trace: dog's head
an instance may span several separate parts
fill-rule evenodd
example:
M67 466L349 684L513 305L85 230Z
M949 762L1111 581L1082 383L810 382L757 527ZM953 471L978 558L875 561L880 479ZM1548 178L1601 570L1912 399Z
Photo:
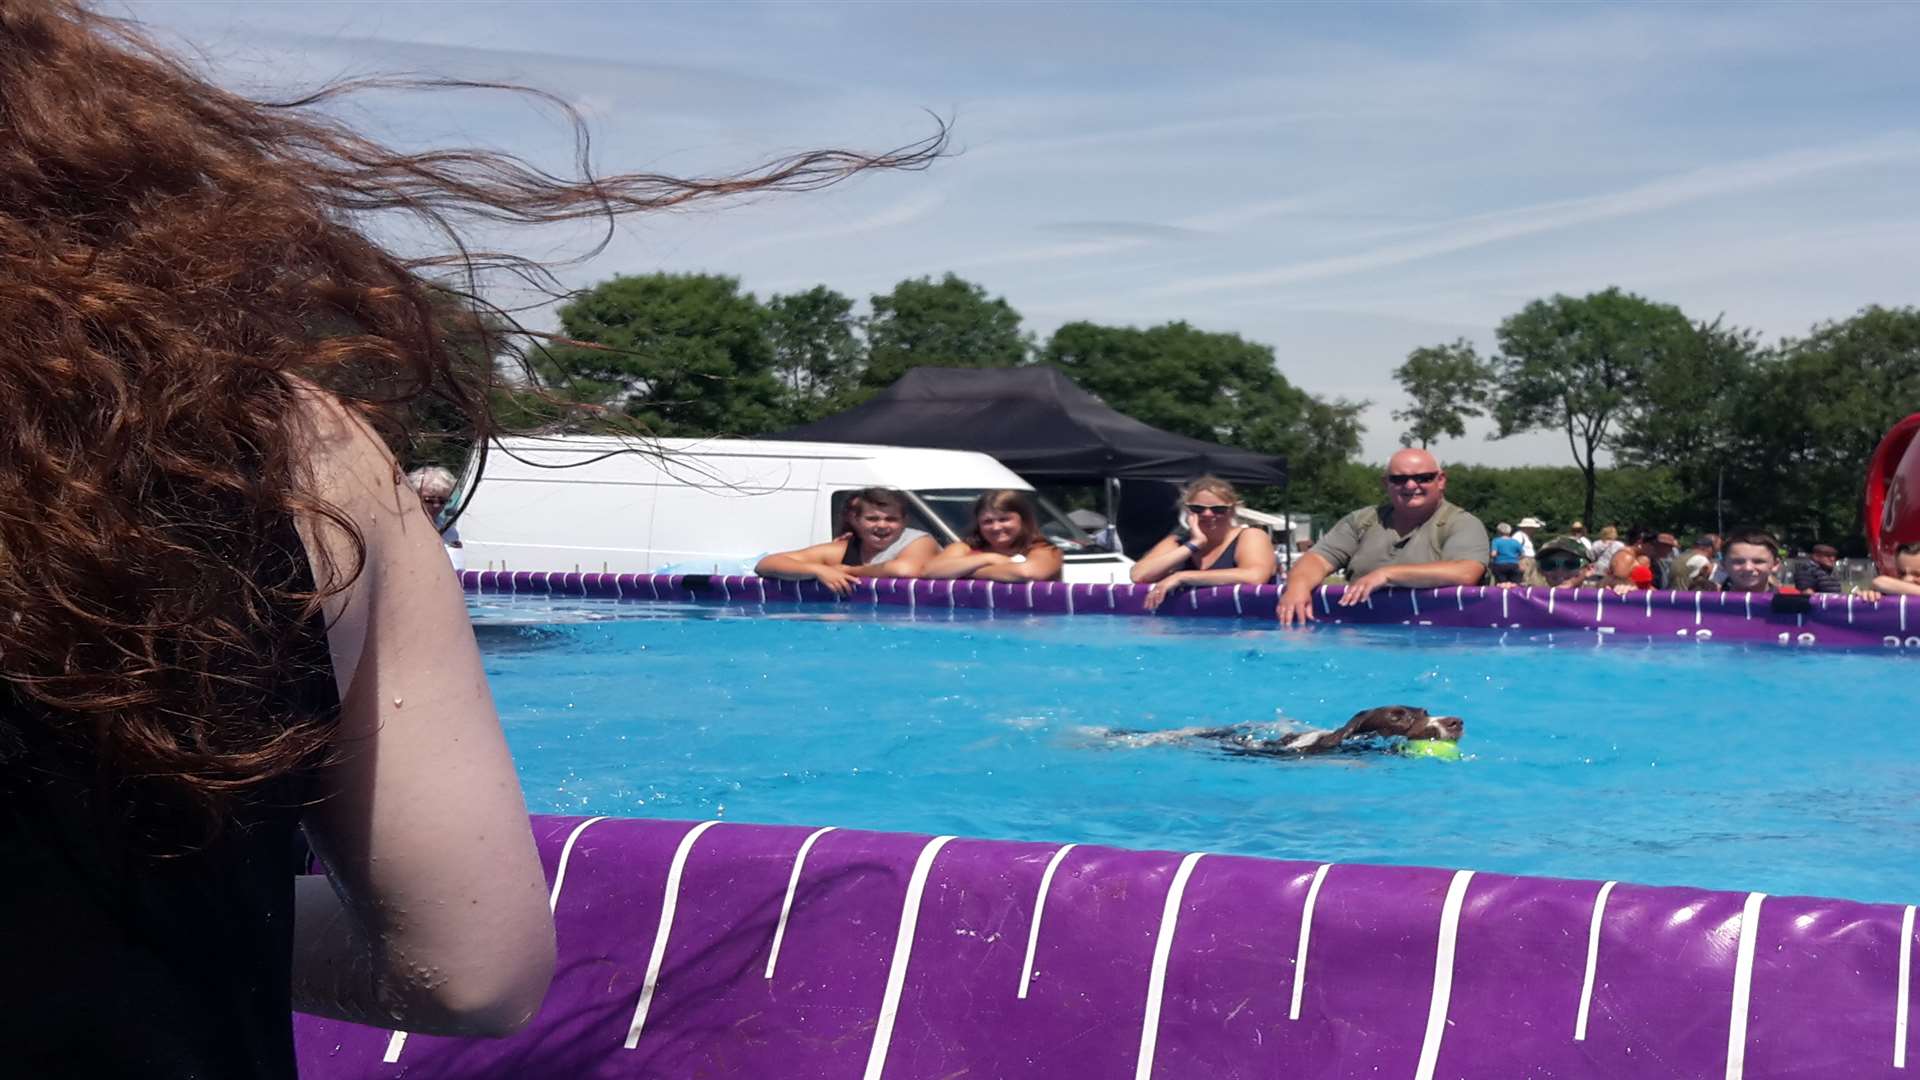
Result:
M1363 728L1389 735L1399 735L1411 739L1427 739L1449 741L1457 741L1463 735L1464 721L1458 716L1434 716L1422 708L1400 705L1373 708L1363 712L1356 719L1364 719Z

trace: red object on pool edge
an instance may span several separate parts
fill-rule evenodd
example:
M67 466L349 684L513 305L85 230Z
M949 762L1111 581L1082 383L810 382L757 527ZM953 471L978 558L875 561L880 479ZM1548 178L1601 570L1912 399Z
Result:
M1637 565L1630 572L1630 580L1637 587L1645 588L1650 587L1653 581L1653 572L1649 566Z
M1866 482L1864 514L1869 552L1883 574L1897 574L1893 553L1901 545L1920 541L1920 438L1920 413L1915 413L1896 424L1881 441L1870 459Z

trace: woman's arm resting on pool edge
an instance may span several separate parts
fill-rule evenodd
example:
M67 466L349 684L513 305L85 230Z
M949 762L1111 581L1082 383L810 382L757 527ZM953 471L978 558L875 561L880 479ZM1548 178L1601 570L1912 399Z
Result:
M972 575L976 579L1012 583L1059 580L1064 560L1060 549L1050 543L1036 545L1027 552L1024 561L1016 562L1009 560L981 568Z
M545 881L516 774L491 698L461 592L433 529L376 436L342 407L316 393L301 418L315 492L355 522L366 540L364 568L349 589L326 600L330 645L343 705L332 757L318 771L315 802L303 815L304 826L332 881L303 880L296 897L293 968L295 1006L302 1011L420 1032L501 1035L517 1030L537 1012L553 970L554 940ZM329 523L307 520L301 530L323 581L330 566L351 565L347 539Z
M1136 562L1130 570L1130 580L1137 584L1153 583L1190 564L1193 550L1189 543L1181 540L1176 535L1169 535L1159 542Z
M1010 559L1006 556L991 552L977 552L964 542L957 542L947 546L923 568L922 577L937 579L952 579L973 577L980 569L999 563L1011 563Z

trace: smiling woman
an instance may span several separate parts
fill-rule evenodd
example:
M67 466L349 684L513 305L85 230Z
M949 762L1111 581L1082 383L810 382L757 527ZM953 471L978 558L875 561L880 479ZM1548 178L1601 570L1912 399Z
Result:
M1207 585L1266 584L1272 580L1278 568L1272 541L1263 530L1238 525L1234 518L1241 501L1232 483L1207 474L1187 484L1179 495L1184 514L1185 536L1171 535L1163 539L1133 566L1130 579L1136 583L1156 583L1145 601L1149 610L1156 610L1177 588Z
M1060 549L1043 535L1032 499L1027 493L1014 490L987 491L976 499L972 513L974 528L967 537L948 546L925 569L926 578L966 578L1007 582L1059 580L1064 562Z

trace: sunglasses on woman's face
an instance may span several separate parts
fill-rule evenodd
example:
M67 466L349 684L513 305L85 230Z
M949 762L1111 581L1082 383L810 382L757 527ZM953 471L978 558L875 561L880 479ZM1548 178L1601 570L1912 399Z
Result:
M1186 504L1186 508L1190 513L1203 516L1224 515L1231 513L1233 506L1226 504Z
M1435 470L1434 472L1409 473L1391 473L1386 475L1386 479L1389 485L1397 487L1412 483L1424 486L1433 482L1440 474Z
M1558 571L1579 569L1581 564L1575 560L1544 560L1539 563L1543 571Z

